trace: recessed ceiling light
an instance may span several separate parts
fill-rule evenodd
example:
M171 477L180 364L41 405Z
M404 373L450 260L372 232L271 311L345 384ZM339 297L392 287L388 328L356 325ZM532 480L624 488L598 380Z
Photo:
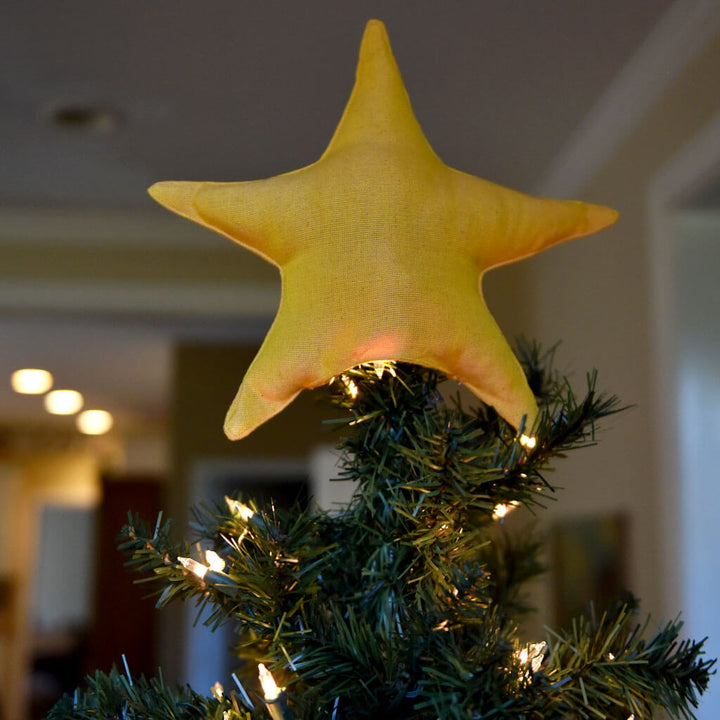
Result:
M82 407L84 401L82 394L74 390L62 389L49 392L44 398L44 407L48 413L62 415L72 415L79 411Z
M50 372L42 369L32 368L23 368L12 373L11 378L11 386L16 392L24 394L42 394L48 391L52 386L53 382L53 378Z
M113 417L108 411L96 409L86 410L79 414L76 419L76 425L79 431L85 434L94 435L100 435L109 431L113 425Z
M103 134L114 131L120 123L120 115L117 111L98 105L79 103L71 103L53 106L45 115L50 123L56 127L73 131Z

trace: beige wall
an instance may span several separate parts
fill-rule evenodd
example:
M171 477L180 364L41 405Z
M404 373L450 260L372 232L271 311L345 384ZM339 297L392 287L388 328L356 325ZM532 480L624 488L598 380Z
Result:
M314 445L333 441L334 434L321 422L332 413L328 404L321 402L322 391L304 392L287 408L241 441L233 442L227 439L222 429L225 415L247 369L258 349L258 345L246 346L214 344L179 345L175 353L171 430L172 463L177 484L171 488L169 500L172 506L173 516L180 519L187 516L187 484L194 465L198 460L237 458L266 458L305 459Z
M0 526L4 527L0 540L0 554L3 572L11 576L15 583L15 601L12 614L10 631L2 638L0 662L5 663L0 688L2 695L2 715L9 720L21 720L24 716L27 700L29 663L31 652L32 631L30 613L30 603L38 542L39 521L43 506L48 504L79 507L93 507L98 503L100 494L98 458L91 453L73 450L34 452L29 456L7 458L0 466Z
M245 460L252 461L267 459L308 461L315 445L334 443L335 435L322 421L332 415L332 409L322 401L322 391L304 392L287 408L241 441L231 442L223 433L224 416L259 345L246 346L207 343L181 345L175 349L171 418L171 453L172 475L167 487L166 516L175 519L178 537L186 537L185 521L189 518L189 487L193 472L198 463L209 461ZM183 628L183 607L163 608L160 644L160 658L165 678L178 678L182 676Z
M666 568L659 548L661 507L654 377L653 314L650 262L653 249L648 227L647 206L649 186L662 166L720 110L720 36L716 38L671 84L643 121L611 156L597 177L579 195L584 199L617 207L621 215L618 226L597 236L574 241L520 264L499 269L484 280L488 303L509 337L523 333L550 345L561 339L558 361L582 385L586 371L598 367L601 387L635 408L604 423L598 447L577 452L558 464L550 480L563 488L545 515L545 527L564 517L621 512L630 517L629 560L631 589L641 598L644 608L658 618L667 610L660 579ZM320 426L325 412L317 405L317 392L305 393L280 415L239 443L231 443L222 434L223 417L257 348L210 345L187 345L176 349L171 438L173 476L168 487L166 513L182 523L188 509L188 481L197 460L225 458L305 458L313 445L332 442L332 435ZM166 610L162 660L166 676L172 678L178 669L181 619L171 610ZM538 626L549 621L549 583L538 588Z
M662 574L667 571L663 550L662 502L663 498L659 412L673 412L670 396L661 401L665 406L656 405L656 369L654 329L658 311L653 298L652 255L657 252L649 225L648 206L650 185L666 163L720 111L720 36L715 36L694 61L676 78L640 124L614 152L596 178L581 193L581 199L613 206L621 212L618 225L598 236L577 240L549 251L516 267L509 280L530 290L531 298L523 309L530 334L548 343L563 340L558 356L564 365L575 371L577 381L582 383L585 371L598 367L601 387L619 395L623 402L636 405L633 409L604 423L599 446L570 456L560 464L552 480L565 488L547 514L548 522L560 517L620 510L628 514L631 520L629 553L631 589L641 598L643 608L658 618L676 611L662 594Z

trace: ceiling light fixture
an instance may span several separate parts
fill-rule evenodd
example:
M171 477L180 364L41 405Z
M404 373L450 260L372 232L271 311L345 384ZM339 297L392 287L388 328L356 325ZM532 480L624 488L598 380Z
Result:
M92 435L101 435L107 433L113 426L113 418L111 414L104 410L93 409L86 410L79 414L76 419L76 425L79 431L85 434Z
M49 392L44 398L44 407L48 413L60 415L72 415L78 412L82 408L84 400L82 394L74 390L64 389L60 389Z
M12 373L11 378L11 386L15 392L25 394L41 394L45 393L52 387L53 381L53 377L51 373L43 369L31 368L23 368Z
M71 103L53 106L45 114L49 123L60 129L88 133L106 134L116 130L120 123L120 114L115 110L105 107L88 103Z

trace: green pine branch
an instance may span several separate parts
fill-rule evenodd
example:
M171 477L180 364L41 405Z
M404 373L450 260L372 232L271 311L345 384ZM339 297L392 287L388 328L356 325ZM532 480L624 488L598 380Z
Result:
M680 640L681 622L669 622L658 628L649 639L644 638L647 623L643 626L637 625L629 608L623 606L616 614L603 614L599 621L593 616L576 619L570 632L551 632L548 638L547 665L542 672L542 683L548 683L544 701L539 705L544 717L554 714L561 717L625 719L633 714L638 718L653 718L662 710L672 718L693 719L692 709L697 708L699 696L706 690L715 661L703 658L704 641Z
M194 544L173 542L169 524L159 520L153 528L132 516L119 539L129 567L154 587L158 605L194 599L211 628L228 621L238 625L235 653L253 674L258 661L268 664L288 691L289 702L297 720L391 719L396 720L568 720L572 718L648 718L659 708L686 720L708 682L713 662L702 659L702 644L679 640L679 624L668 624L647 641L638 628L630 629L630 611L577 621L570 634L552 633L546 646L522 657L515 625L528 609L522 594L523 585L543 569L538 561L539 542L531 536L511 538L498 527L499 508L523 505L535 511L555 490L545 478L553 459L595 442L596 423L620 410L617 399L597 392L594 372L581 396L552 367L553 351L524 343L519 356L541 408L536 426L516 433L488 406L467 412L458 400L445 404L440 394L445 378L438 372L401 363L360 366L336 378L331 388L332 401L348 414L341 424L342 478L356 484L351 506L339 514L238 505L236 500L196 510ZM117 673L94 678L87 693L64 701L55 717L218 717L264 717L264 711L226 698L203 699L188 690L170 691L159 680L135 683ZM209 568L208 548L220 555L222 567ZM99 710L108 706L125 702L134 713ZM523 440L522 434L535 438L534 446Z
M148 680L143 677L133 679L114 668L107 674L100 672L89 678L87 690L66 695L56 704L47 716L47 720L249 720L267 717L262 713L251 713L242 705L234 692L227 696L219 692L210 697L202 697L189 688L172 688L166 685L161 677Z

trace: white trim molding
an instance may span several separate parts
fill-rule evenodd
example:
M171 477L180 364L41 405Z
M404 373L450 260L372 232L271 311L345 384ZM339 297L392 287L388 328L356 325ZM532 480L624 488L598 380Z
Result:
M654 417L656 426L662 514L659 523L663 531L659 538L661 545L660 554L665 558L662 589L666 615L673 616L684 604L681 576L683 559L680 538L682 530L678 512L680 497L679 429L675 409L671 406L677 390L677 333L675 318L676 289L673 246L675 241L674 214L695 192L720 174L720 114L717 114L702 130L667 161L653 179L648 189L648 211L649 227L648 260L651 271L653 320L653 356Z
M6 205L0 207L0 241L51 246L55 244L74 247L112 246L153 248L158 247L206 247L213 233L200 226L181 219L159 208L137 209L38 207L19 207Z
M139 281L94 281L16 280L5 280L0 283L0 313L8 311L66 313L85 315L109 314L150 315L169 318L266 319L274 317L280 302L280 287L267 284L246 282L238 283L192 283L168 282L151 284Z

